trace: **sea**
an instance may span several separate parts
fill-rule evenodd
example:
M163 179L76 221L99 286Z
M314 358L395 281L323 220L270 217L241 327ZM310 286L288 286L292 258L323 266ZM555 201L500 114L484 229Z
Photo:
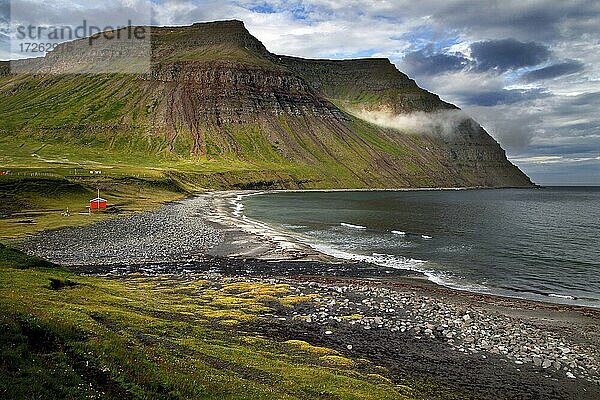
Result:
M268 192L239 197L236 212L248 220L267 225L276 231L289 236L323 253L347 260L366 261L376 265L420 272L436 283L455 289L551 302L600 307L600 187L548 187L529 189L371 191L332 191Z

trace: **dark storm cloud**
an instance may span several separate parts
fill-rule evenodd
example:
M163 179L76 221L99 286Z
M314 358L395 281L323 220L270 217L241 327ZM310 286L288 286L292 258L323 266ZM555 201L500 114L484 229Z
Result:
M539 99L550 96L549 93L541 89L531 89L527 90L519 89L514 89L510 90L506 89L501 89L503 90L466 93L461 95L462 100L466 105L492 107L491 106L514 104L522 101Z
M547 46L533 42L524 43L514 39L503 39L499 40L490 40L473 43L470 47L472 57L476 60L477 68L482 71L493 70L504 72L512 69L516 69L538 65L548 60L551 56L551 52Z
M525 73L522 77L523 80L527 82L531 82L539 80L550 79L579 72L580 72L584 69L584 65L582 62L574 60L567 61L551 65L550 66L535 70Z
M466 29L480 37L504 37L508 31L511 36L524 41L533 40L546 43L564 38L577 38L584 34L597 29L597 21L600 16L600 2L595 0L544 1L532 0L504 0L500 2L486 2L476 5L470 0L437 0L433 2L409 2L409 4L398 4L398 7L404 6L404 13L421 11L424 15L428 15L442 27L457 29Z
M527 67L532 67L544 63L551 57L552 53L547 46L533 42L524 43L513 38L508 39L481 41L470 44L471 59L466 58L465 54L457 53L436 52L430 47L409 53L402 60L401 67L407 71L416 75L432 75L447 72L466 70L472 70L480 72L493 71L500 73ZM583 65L574 60L570 60L565 62L537 70L524 75L524 79L531 80L545 79L570 73L577 68L583 68Z
M459 71L463 69L469 64L469 60L460 54L454 54L436 53L430 48L409 53L403 58L402 65L403 69L410 73L432 75L453 71Z
M10 5L9 0L0 0L0 29L5 28L3 25L8 24L10 19Z

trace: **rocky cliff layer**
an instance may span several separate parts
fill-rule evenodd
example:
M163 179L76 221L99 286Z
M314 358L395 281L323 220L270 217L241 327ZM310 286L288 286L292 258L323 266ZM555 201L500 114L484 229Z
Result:
M132 53L131 64L138 67L147 61L148 70L134 74L90 74L98 69L85 70L91 66L125 62L123 44L99 37L91 48L85 40L61 46L44 58L25 63L27 74L10 75L0 79L0 115L5 116L0 131L39 136L42 142L50 131L55 139L84 132L111 152L116 138L147 142L146 151L175 154L180 157L239 165L254 172L252 180L263 174L274 185L288 187L397 187L420 186L530 186L530 180L508 161L499 145L478 125L466 118L449 135L434 131L420 132L379 126L362 119L357 110L384 111L397 115L416 112L433 113L457 108L419 87L387 60L377 59L340 61L299 59L272 54L237 21L224 21L183 27L147 28L151 33L149 58L143 59L143 47Z
M291 57L280 57L279 62L305 79L316 89L328 97L348 106L358 106L375 109L384 107L396 113L407 113L417 111L433 112L442 109L457 109L453 105L441 101L439 97L418 87L416 83L400 71L387 59L329 60L310 60Z

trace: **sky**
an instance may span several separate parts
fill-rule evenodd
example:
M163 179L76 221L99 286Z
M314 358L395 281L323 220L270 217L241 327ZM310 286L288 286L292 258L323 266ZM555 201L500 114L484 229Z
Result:
M0 0L0 59L14 58L7 41L10 3L29 24L77 24L89 14L111 26L131 15L146 17L155 25L179 25L212 20L239 19L244 21L249 31L275 53L314 58L331 58L386 57L424 88L459 106L485 127L507 152L508 157L540 185L600 185L600 0L504 0L500 1L444 0L396 1L342 0L204 0L55 0L51 2L39 0Z

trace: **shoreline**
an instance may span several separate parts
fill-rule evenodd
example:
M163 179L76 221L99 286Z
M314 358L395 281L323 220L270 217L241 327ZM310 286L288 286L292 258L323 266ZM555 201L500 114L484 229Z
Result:
M90 226L66 228L54 231L48 231L26 239L24 244L17 245L29 254L46 257L51 261L69 266L85 265L86 261L80 262L81 254L89 250L92 254L97 249L81 249L73 260L68 249L56 250L61 244L36 242L37 239L50 237L59 243L63 232L74 234L79 230L90 232L96 225L104 229L108 226L162 214L163 210L199 200L200 205L186 211L201 219L208 228L205 232L208 240L197 248L193 246L174 249L173 259L166 257L154 259L155 246L150 246L142 258L126 260L106 258L94 260L92 256L91 264L113 265L118 266L125 263L155 262L163 263L178 262L193 262L202 259L202 253L212 257L234 258L242 260L250 260L254 259L273 263L306 262L319 262L336 265L352 263L373 264L382 268L387 267L382 263L375 263L362 257L354 258L355 254L347 253L346 258L324 252L307 241L303 241L291 233L280 231L262 222L250 219L241 213L242 209L235 210L241 198L266 193L283 193L291 191L269 190L259 190L251 191L232 190L201 192L187 198L166 203L160 209L139 214L127 215L99 222ZM459 295L474 295L561 306L587 308L595 310L600 309L586 304L574 304L566 298L558 296L519 296L517 292L506 294L445 284L421 271L408 268L388 267L404 278L408 275L418 281L427 281L433 285L452 291ZM330 190L295 190L290 192L318 192L341 191L337 189ZM434 190L446 190L441 188L437 189L417 188L407 191ZM171 226L172 234L180 234L180 228ZM108 233L103 240L110 241L115 239ZM191 253L190 257L178 257L185 251ZM168 250L162 249L163 256L168 254ZM126 224L121 224L121 229L127 230ZM145 225L153 222L145 219ZM170 243L162 243L166 247L170 247ZM129 248L133 253L139 250ZM380 191L366 189L362 191ZM462 188L449 190L466 190ZM113 227L112 231L119 231ZM33 246L26 244L33 242Z
M321 247L300 238L291 233L283 232L272 227L265 223L255 220L243 215L243 206L240 201L245 197L264 194L294 192L298 193L311 192L351 192L356 191L371 192L398 191L393 189L364 189L360 190L344 189L326 190L279 190L247 191L225 191L204 193L216 203L217 212L210 217L212 221L219 224L232 226L245 232L249 235L262 237L274 247L268 256L263 256L259 253L254 255L259 259L275 261L319 261L337 264L342 263L361 261L373 263L368 257L333 249L330 253L325 252ZM478 290L472 287L463 287L446 282L432 274L415 269L405 268L397 268L414 274L416 279L425 279L433 284L458 293L475 294L479 295L543 303L551 305L560 305L600 310L600 304L596 307L588 304L577 304L577 299L572 297L553 294L528 294L519 295L519 292L507 290L502 291L489 288ZM475 190L479 188L412 188L399 191L420 191ZM384 267L382 263L374 264ZM231 256L227 254L218 255ZM496 188L487 188L492 190Z
M207 216L208 220L219 225L236 229L246 234L252 238L258 237L264 240L258 248L245 251L236 248L234 239L232 247L225 244L224 251L219 252L214 250L210 254L230 257L255 258L259 260L280 261L318 261L335 263L344 261L318 251L289 234L277 230L264 223L248 218L242 214L243 206L240 202L242 198L267 193L267 191L220 191L207 193L199 195L206 197L213 207L213 211Z
M471 397L488 399L505 398L593 399L600 390L600 331L600 310L596 308L561 304L462 291L439 285L414 272L325 257L302 244L290 245L287 238L274 231L272 238L255 234L257 227L240 217L231 215L232 199L254 193L231 191L206 193L167 205L157 211L102 222L92 227L48 232L28 242L27 252L69 266L76 273L127 282L141 277L190 281L223 280L291 287L298 297L307 300L262 316L263 320L258 324L239 327L240 332L253 332L278 342L299 340L334 350L351 359L366 359L389 370L395 378L410 375L427 377L451 387L470 393ZM93 244L107 242L107 247Z
M296 285L304 291L312 289L321 296L315 309L306 309L293 315L294 328L282 327L287 332L305 332L297 335L312 344L333 348L353 356L371 359L394 371L410 371L438 378L448 385L474 391L475 398L503 398L594 399L600 390L598 372L598 333L592 334L600 318L599 310L559 306L491 297L487 299L461 295L424 281L416 285L415 280L409 278L403 283L375 280L315 277L276 279L274 282ZM351 314L349 319L339 314Z

